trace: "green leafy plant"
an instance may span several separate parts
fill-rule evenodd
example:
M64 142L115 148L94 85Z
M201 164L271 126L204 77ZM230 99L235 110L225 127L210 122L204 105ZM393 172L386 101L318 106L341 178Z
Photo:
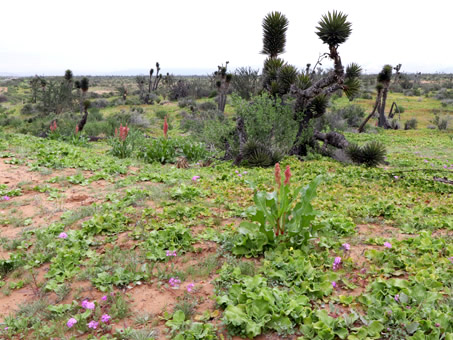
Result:
M346 150L346 153L353 162L359 164L364 164L369 167L374 167L385 162L386 149L384 145L377 141L371 141L362 147L356 144L350 144Z
M235 255L250 255L254 256L261 253L267 248L275 245L279 242L285 242L290 245L299 246L306 246L308 242L316 231L318 227L310 225L317 213L312 207L311 202L316 194L316 189L322 178L318 176L311 183L304 187L302 186L292 191L290 184L291 173L289 166L286 168L284 181L282 182L279 163L275 167L275 174L276 188L272 193L256 191L254 195L254 199L255 205L249 211L249 216L253 222L242 222L238 229L239 236L235 245L232 250Z

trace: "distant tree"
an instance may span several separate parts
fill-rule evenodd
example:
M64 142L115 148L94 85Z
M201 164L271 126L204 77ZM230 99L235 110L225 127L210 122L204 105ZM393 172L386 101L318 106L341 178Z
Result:
M352 63L345 69L342 63L338 49L349 37L351 33L351 23L347 21L347 15L337 11L333 11L322 17L318 24L316 34L328 47L328 52L322 55L323 58L328 58L334 62L333 70L325 74L319 74L310 70L310 66L300 72L296 67L285 62L279 55L285 51L286 39L286 33L289 23L286 17L279 12L271 12L263 19L263 48L261 53L267 55L263 69L263 88L273 96L283 98L287 95L291 95L295 99L294 106L294 120L298 130L290 154L301 155L306 154L308 146L316 146L316 140L320 140L327 144L340 148L345 148L348 144L347 140L340 134L334 132L326 134L313 130L311 123L313 119L321 117L326 111L330 96L339 91L345 93L349 98L353 98L360 90L361 84L359 78L362 69L356 64ZM246 136L242 119L238 117L236 123L237 136ZM247 138L241 138L239 150L243 150L243 145L247 142ZM242 159L240 154L237 159Z
M397 104L393 102L388 118L385 116L385 110L389 87L392 79L393 69L396 71L395 77L394 78L397 83L400 78L400 74L401 64L399 64L394 68L390 65L386 64L383 68L379 73L377 77L377 81L376 90L377 91L376 100L372 112L367 116L358 129L359 132L363 132L366 124L376 111L378 112L378 126L387 129L392 128L388 120L389 118L393 118L393 107Z
M259 77L259 70L254 70L250 67L240 67L235 70L231 81L231 85L233 89L233 92L237 93L241 98L248 100L253 96L258 93Z
M216 86L218 90L218 110L223 113L225 109L228 90L232 79L232 74L227 72L227 68L229 61L227 61L225 65L218 66L218 70L214 73L216 81Z
M128 91L127 87L123 84L121 84L118 88L117 86L117 91L118 91L124 102L125 100L126 102Z

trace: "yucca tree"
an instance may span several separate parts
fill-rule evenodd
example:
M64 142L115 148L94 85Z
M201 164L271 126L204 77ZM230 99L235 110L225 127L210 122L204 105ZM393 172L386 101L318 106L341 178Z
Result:
M274 96L282 96L290 94L295 98L294 111L295 122L298 126L297 136L291 154L305 155L307 144L315 144L314 139L318 139L341 148L348 146L346 139L341 134L333 134L309 133L311 120L322 116L326 111L330 96L337 91L342 91L351 99L357 95L361 86L360 79L361 67L353 63L348 66L345 72L338 50L339 46L347 41L352 31L352 25L347 20L347 15L337 11L332 11L321 17L315 32L323 42L328 45L328 52L324 54L322 58L330 58L334 65L333 71L324 76L319 77L315 76L316 67L320 60L310 72L310 63L305 70L299 71L293 66L285 62L279 55L285 52L286 37L289 21L281 12L271 12L264 18L262 26L263 30L263 48L261 53L267 55L263 69L263 88ZM241 131L242 123L238 117L237 124L237 136L246 136L245 131Z
M378 126L386 129L391 128L391 126L385 114L385 109L388 92L392 78L393 73L393 69L395 69L398 76L402 64L398 64L395 68L388 64L383 66L382 70L378 73L377 78L377 83L376 88L377 94L375 104L372 111L365 119L359 127L358 132L363 132L366 124L369 120L374 115L377 110L378 113ZM398 77L395 78L397 81Z
M263 21L262 25L263 31L263 49L260 53L267 55L271 58L276 58L280 54L285 52L286 38L286 32L288 28L289 22L285 16L279 12L272 12L267 14Z

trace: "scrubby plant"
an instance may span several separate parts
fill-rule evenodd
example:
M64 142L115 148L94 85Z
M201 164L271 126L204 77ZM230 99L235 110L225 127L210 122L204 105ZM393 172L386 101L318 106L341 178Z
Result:
M268 146L259 142L250 139L243 145L243 149L241 151L243 158L242 164L246 166L257 167L266 167L274 165L282 159L283 155L279 150L273 150Z
M175 100L186 97L189 95L189 91L187 83L183 80L179 80L171 87L169 95L169 99L174 101Z
M346 149L346 153L351 160L355 163L359 164L363 164L369 167L374 167L385 162L386 150L385 146L379 142L375 141L371 141L363 146L362 147L356 144L350 144Z
M259 70L255 70L250 67L240 67L235 70L231 82L232 87L234 93L238 94L242 99L249 100L253 96L254 96L258 93L259 85Z
M398 130L401 129L401 124L399 120L397 119L390 119L389 122L389 128L394 130Z
M405 122L404 129L405 130L416 129L417 127L418 122L416 118L413 118Z
M449 114L443 115L440 114L440 112L434 111L433 114L434 114L434 118L430 121L438 130L447 130L447 129L452 118Z

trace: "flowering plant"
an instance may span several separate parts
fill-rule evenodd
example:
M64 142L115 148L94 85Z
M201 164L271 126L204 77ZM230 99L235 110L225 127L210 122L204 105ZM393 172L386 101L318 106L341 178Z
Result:
M292 191L291 184L291 171L288 165L284 173L284 180L282 180L280 166L277 162L275 166L275 189L272 193L255 191L254 198L255 205L249 211L249 215L254 223L248 222L242 222L237 230L242 237L236 244L232 251L238 255L256 255L262 252L266 246L275 245L277 241L286 242L293 246L306 245L313 236L316 227L310 225L317 213L312 207L311 202L316 194L316 189L322 178L319 176L306 186L297 188Z

